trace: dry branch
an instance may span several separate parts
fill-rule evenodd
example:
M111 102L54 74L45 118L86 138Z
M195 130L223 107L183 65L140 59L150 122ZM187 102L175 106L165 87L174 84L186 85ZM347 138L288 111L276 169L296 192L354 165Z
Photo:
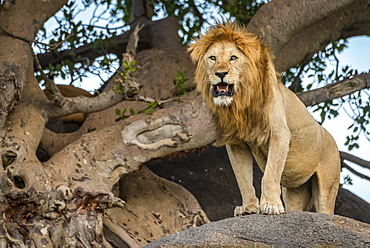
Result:
M340 154L341 160L341 164L342 168L345 168L349 170L350 172L359 177L370 181L370 177L361 173L356 170L351 166L347 163L344 161L346 160L364 168L370 169L370 161L367 161L348 153L344 152L341 151Z
M340 156L342 160L346 160L356 164L364 168L370 169L370 161L367 161L353 155L345 152L340 152Z
M341 163L342 168L345 168L349 170L350 172L359 177L367 180L370 181L370 177L363 174L357 171L350 166L346 163L343 160Z
M97 112L114 105L123 100L128 100L139 92L139 85L129 77L130 70L126 72L127 76L125 80L119 77L114 81L115 85L119 85L119 91L112 89L100 94L94 98L84 98L78 97L72 98L64 97L56 86L54 82L46 77L42 69L36 56L35 55L35 60L44 79L46 87L53 96L54 98L54 103L48 104L46 108L49 118L52 118L64 116L76 113L88 113ZM130 36L126 52L123 56L126 61L132 62L136 53L136 48L139 38L138 33L142 27L136 26ZM122 86L124 90L122 91Z
M365 73L363 74L357 75L352 78L342 80L338 82L313 90L301 93L297 93L297 95L306 106L312 106L318 104L322 102L328 101L348 95L363 89L367 89L370 88L370 73Z

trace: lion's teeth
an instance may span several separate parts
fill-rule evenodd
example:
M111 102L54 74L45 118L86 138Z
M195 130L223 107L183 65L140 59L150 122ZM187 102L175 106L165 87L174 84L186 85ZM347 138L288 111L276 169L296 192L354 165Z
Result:
M229 85L225 85L219 86L217 84L216 88L218 92L228 92L229 88Z

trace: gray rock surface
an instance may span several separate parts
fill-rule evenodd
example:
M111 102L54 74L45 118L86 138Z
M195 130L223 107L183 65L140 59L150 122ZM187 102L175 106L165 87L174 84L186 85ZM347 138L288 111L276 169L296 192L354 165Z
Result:
M263 215L259 214L230 218L204 225L200 227L184 231L170 235L149 244L144 248L164 247L162 248L189 247L282 247L286 248L295 247L370 247L370 225L362 222L356 221L352 219L336 215L330 215L306 212L292 212L280 215Z

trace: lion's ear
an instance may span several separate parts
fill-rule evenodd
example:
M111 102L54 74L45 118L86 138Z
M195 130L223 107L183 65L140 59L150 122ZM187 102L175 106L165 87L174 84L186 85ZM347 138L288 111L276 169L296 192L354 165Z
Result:
M190 43L188 46L187 52L190 52L190 57L193 62L197 63L201 58L200 50L199 47L199 43L198 45L196 41L195 43Z
M253 60L258 61L260 58L261 49L261 45L260 41L257 36L255 36L249 33L246 33L236 39L236 43L239 49L249 58Z
M190 58L191 58L193 62L199 62L203 57L212 43L210 42L209 37L205 36L201 36L201 38L196 40L195 41L194 43L190 43L188 48L188 52L190 52Z

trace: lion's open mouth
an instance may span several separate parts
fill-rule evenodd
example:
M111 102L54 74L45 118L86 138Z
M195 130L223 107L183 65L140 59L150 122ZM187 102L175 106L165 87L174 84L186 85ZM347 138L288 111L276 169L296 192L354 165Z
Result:
M230 84L222 82L215 85L213 85L213 89L212 94L213 92L213 97L224 96L229 96L229 97L233 96L234 92L234 84Z

